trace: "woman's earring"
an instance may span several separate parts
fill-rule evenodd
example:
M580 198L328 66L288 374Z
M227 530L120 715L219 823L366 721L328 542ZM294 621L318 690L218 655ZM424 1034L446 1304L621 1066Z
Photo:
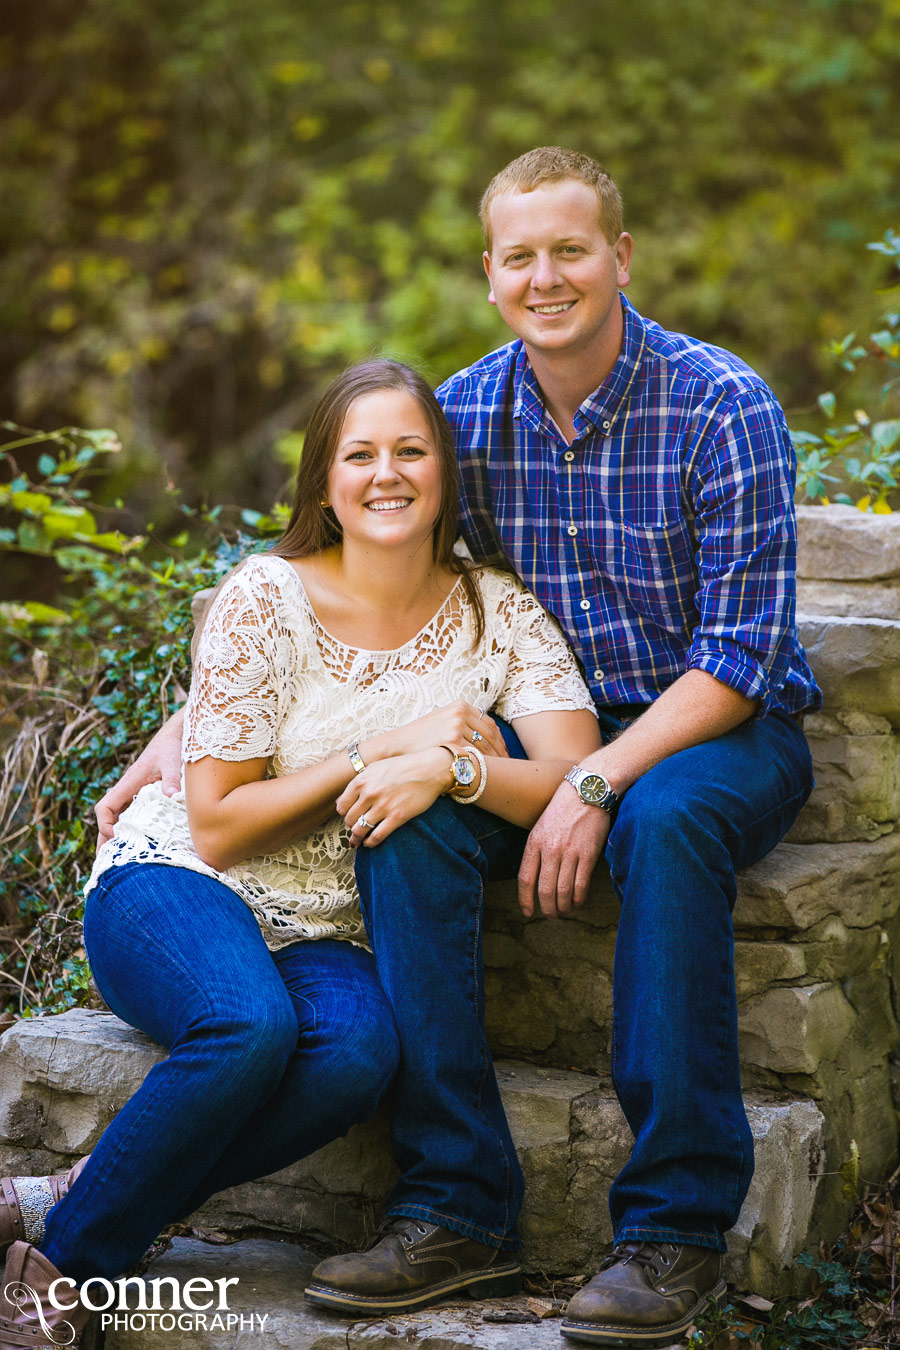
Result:
M326 510L330 508L330 502L326 498L320 499L320 507Z

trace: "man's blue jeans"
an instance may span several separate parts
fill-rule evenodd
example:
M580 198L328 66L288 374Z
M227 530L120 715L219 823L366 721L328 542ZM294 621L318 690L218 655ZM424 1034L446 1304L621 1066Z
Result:
M85 942L97 984L111 1011L170 1050L104 1132L81 1176L48 1216L41 1250L61 1272L80 1281L92 1276L116 1278L136 1262L166 1224L186 1216L216 1191L284 1168L373 1114L397 1070L399 1050L393 1016L369 953L337 940L301 941L270 954L252 912L236 894L214 879L180 868L138 862L109 870L86 900Z
M460 806L444 796L373 849L358 849L356 873L363 913L382 984L393 1009L401 1046L401 1064L392 1096L392 1144L402 1175L388 1201L387 1214L419 1218L508 1251L519 1248L515 1225L523 1194L522 1175L508 1128L483 1028L484 1000L482 946L483 891L485 882L515 875L528 833L474 806Z
M788 831L812 788L811 755L800 725L783 713L750 720L720 738L675 754L644 775L623 797L605 850L621 909L614 969L613 1080L636 1142L630 1159L610 1190L610 1205L616 1241L647 1240L689 1243L724 1251L723 1235L736 1221L753 1173L753 1145L741 1098L731 915L736 897L735 872L764 857Z

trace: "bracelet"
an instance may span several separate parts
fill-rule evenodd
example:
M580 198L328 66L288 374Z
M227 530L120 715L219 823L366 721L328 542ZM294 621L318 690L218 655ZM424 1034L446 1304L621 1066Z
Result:
M348 755L355 774L361 773L366 767L358 749L358 744L355 742L348 747Z
M459 804L463 805L476 803L485 790L487 782L487 764L484 754L474 746L470 746L463 753L463 757L474 756L479 765L480 773L480 781L475 792L465 796L458 795L458 789L451 789L448 795Z

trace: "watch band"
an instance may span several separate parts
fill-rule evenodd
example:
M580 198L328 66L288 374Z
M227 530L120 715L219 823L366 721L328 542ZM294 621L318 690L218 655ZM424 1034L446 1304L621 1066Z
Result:
M480 776L478 785L474 792L464 796L460 794L460 787L454 771L454 782L444 793L461 805L474 804L481 796L485 789L487 781L487 765L483 753L474 746L467 746L463 752L457 752L450 745L442 744L440 748L446 749L453 757L453 764L454 770L458 760L464 759L477 762L479 768Z
M479 784L474 792L466 796L458 795L456 790L451 790L450 795L452 799L462 805L467 805L476 803L483 793L487 784L487 763L485 757L481 751L472 745L459 757L467 757L474 756L479 766L480 774Z

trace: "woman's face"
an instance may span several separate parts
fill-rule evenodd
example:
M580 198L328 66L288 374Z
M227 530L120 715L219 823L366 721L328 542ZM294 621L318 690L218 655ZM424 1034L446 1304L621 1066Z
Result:
M342 427L327 482L329 502L343 530L344 539L395 547L431 538L441 508L442 485L438 452L426 415L414 397L406 391L384 389L361 396L350 406Z

